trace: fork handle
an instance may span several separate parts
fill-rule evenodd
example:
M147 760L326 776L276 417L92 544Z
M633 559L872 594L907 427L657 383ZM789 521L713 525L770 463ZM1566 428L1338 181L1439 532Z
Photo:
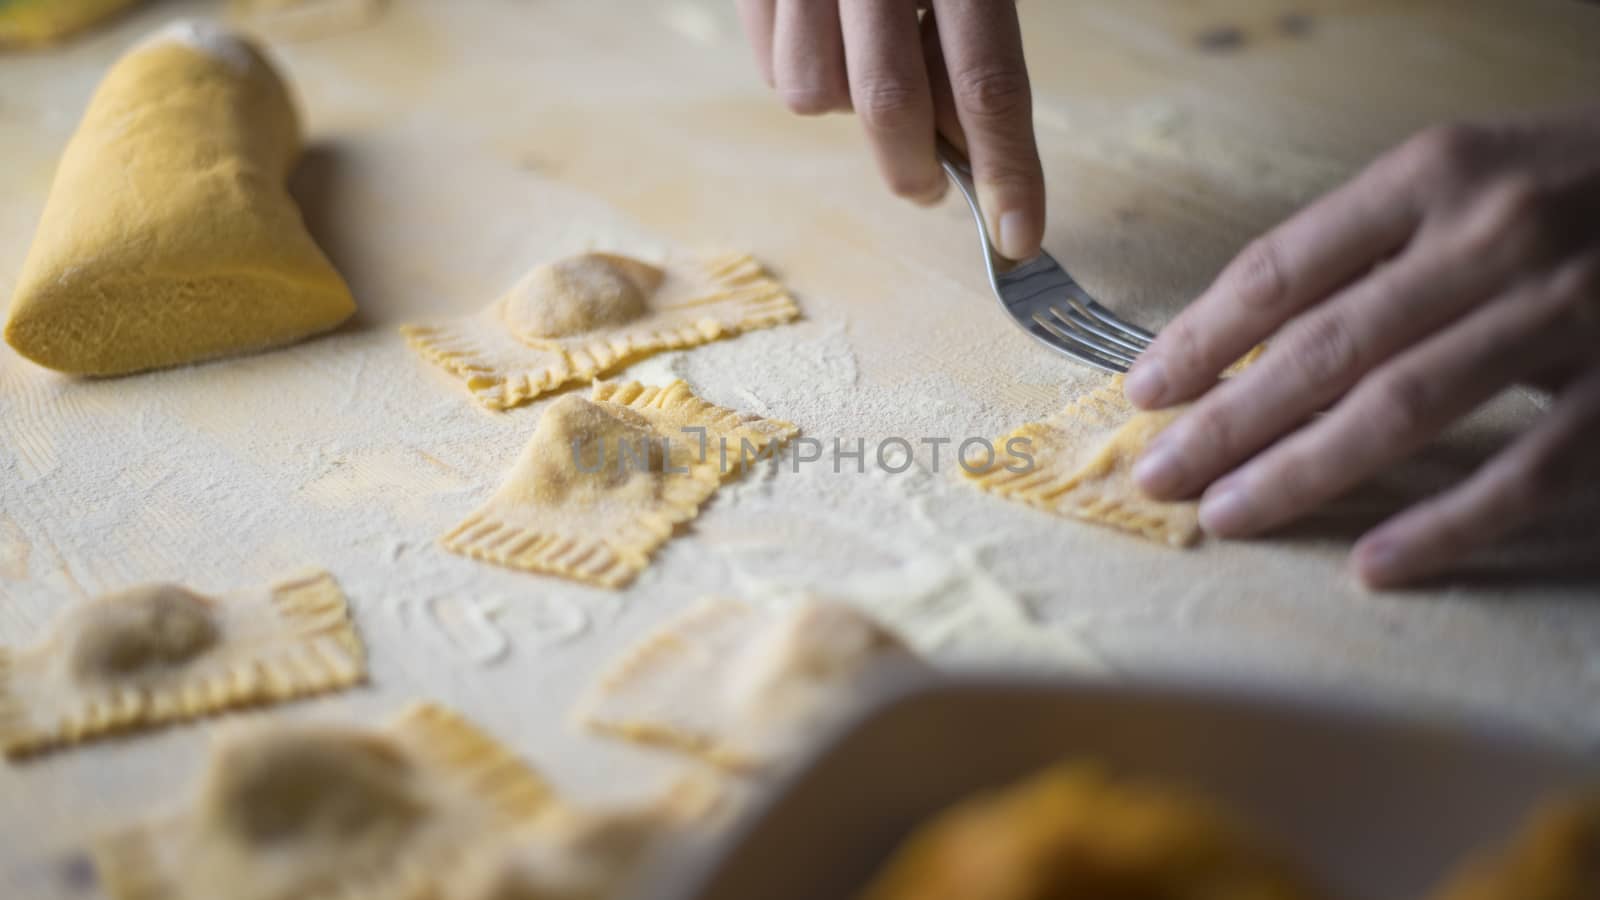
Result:
M1018 263L1005 257L995 249L979 199L970 162L965 155L942 135L936 135L936 152L942 167L964 196L975 219L979 236L985 250L985 262L992 280L1016 267Z

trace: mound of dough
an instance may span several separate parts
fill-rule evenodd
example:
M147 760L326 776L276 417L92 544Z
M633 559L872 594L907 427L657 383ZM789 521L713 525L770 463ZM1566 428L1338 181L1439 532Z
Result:
M568 383L590 381L641 356L663 350L685 348L795 319L800 313L791 296L748 255L730 254L699 262L672 262L660 267L620 254L586 253L538 266L502 297L475 316L404 326L401 331L420 354L465 382L475 398L487 408L499 410L518 406Z
M1600 895L1600 790L1556 802L1536 814L1512 846L1494 857L1471 863L1434 896L1439 900L1591 900Z
M693 754L729 770L748 771L770 766L800 749L864 687L879 679L926 671L924 663L900 639L863 613L841 604L812 602L782 613L766 613L734 601L708 599L632 649L601 679L580 709L579 720L598 733Z
M139 0L9 0L0 3L0 46L37 46L51 44L87 28L121 10L135 4Z
M220 639L220 629L212 602L177 585L164 584L143 587L102 598L93 612L83 615L67 656L77 681L101 683L132 680L185 665L214 647Z
M501 835L532 826L557 803L548 784L515 756L451 711L422 703L379 732L312 726L269 726L247 730L218 746L194 804L171 820L149 822L100 841L94 859L113 900L298 900L309 897L444 897L472 856L494 846Z
M501 314L508 330L525 342L558 341L626 327L650 314L649 298L659 289L665 277L664 270L634 259L610 254L589 253L537 267L501 301Z
M285 183L302 146L297 116L285 85L259 50L239 37L210 26L180 22L141 43L109 70L64 154L13 300L4 338L23 356L53 370L82 375L118 375L283 345L335 327L356 309L349 289L310 237Z
M448 550L510 567L546 573L606 587L621 587L647 566L651 553L671 536L676 525L693 518L724 481L751 460L769 457L798 430L789 423L744 416L701 400L681 380L661 389L637 384L598 383L589 400L571 394L556 400L545 410L523 455L493 498L441 539Z
M317 571L264 589L242 591L218 600L204 597L178 585L154 585L106 596L69 608L42 644L14 653L0 647L0 749L15 756L244 707L329 692L361 682L366 674L364 649L350 621L346 599L331 575Z
M1092 767L1067 764L1047 771L1018 785L960 803L915 831L861 896L863 900L1099 900L1124 897L1145 900L1245 900L1306 900L1322 896L1303 883L1297 873L1199 802L1165 788L1113 780Z

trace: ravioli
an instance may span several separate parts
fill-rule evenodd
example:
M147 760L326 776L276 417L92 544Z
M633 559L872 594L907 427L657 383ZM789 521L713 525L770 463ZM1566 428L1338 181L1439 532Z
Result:
M386 729L378 732L322 726L269 726L248 730L220 743L194 800L174 818L146 823L103 839L94 850L102 882L113 900L296 900L444 896L471 859L507 831L529 826L557 804L549 785L515 756L453 712L429 703L412 708Z
M899 638L863 613L842 604L812 602L781 613L762 612L735 601L710 600L700 603L631 650L603 676L580 707L579 720L597 733L692 754L725 769L748 772L771 766L797 750L865 687L883 679L924 674L926 666Z
M707 831L714 813L720 809L722 792L697 779L679 783L661 799L640 807L599 810L555 806L530 827L509 835L505 845L482 857L458 880L461 887L454 900L605 900L620 896L635 880L651 852L666 839Z
M285 185L301 147L300 125L287 88L258 48L232 33L205 24L179 23L137 45L108 72L64 153L11 304L4 337L19 354L47 368L79 375L118 375L280 346L335 327L356 309L349 289L311 238Z
M994 442L996 449L1016 449L1028 457L1002 453L986 467L962 471L978 488L1052 513L1115 528L1179 548L1195 545L1201 536L1197 501L1160 501L1150 498L1132 479L1132 469L1155 438L1193 405L1143 412L1126 400L1121 374L1046 419L1022 426ZM1259 358L1265 347L1257 347L1228 369L1223 377L1232 377Z
M1065 763L1018 784L963 801L917 829L860 896L862 900L1097 900L1138 897L1142 900L1211 900L1228 897L1255 900L1311 900L1321 896L1298 871L1199 801L1164 787L1111 778L1092 766Z
M15 758L125 732L341 689L365 679L365 652L349 618L345 597L330 574L317 572L269 588L244 591L215 600L174 584L150 585L99 598L68 609L42 644L15 652L0 648L0 748Z
M1439 900L1592 900L1600 888L1600 790L1594 790L1550 803L1534 815L1511 845L1498 853L1472 862L1451 878L1434 896Z
M672 262L660 267L624 255L587 253L538 266L501 298L473 317L404 326L401 331L419 353L466 383L476 399L490 410L512 408L569 383L586 382L651 352L689 347L792 320L800 314L790 294L748 255L729 254L694 263Z
M1155 412L1141 412L1125 400L1120 375L1072 403L1062 411L1042 421L1023 426L994 442L996 447L1023 449L1032 461L1031 465L1003 456L984 468L963 473L981 489L1049 512L1117 528L1177 547L1193 545L1200 536L1197 501L1164 502L1151 499L1132 481L1131 470L1146 446L1183 411L1183 407Z
M790 423L745 416L700 400L682 380L663 388L636 384L599 383L588 400L573 394L556 399L543 413L530 443L498 491L483 506L441 539L447 549L473 558L606 587L621 587L646 567L652 553L671 536L676 525L692 519L725 479L753 457L771 454L798 431Z

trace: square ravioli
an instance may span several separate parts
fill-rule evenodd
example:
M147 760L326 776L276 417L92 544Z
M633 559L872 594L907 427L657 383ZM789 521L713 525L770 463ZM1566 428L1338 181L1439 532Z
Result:
M726 786L702 777L687 777L672 785L664 794L641 805L591 810L556 804L530 826L508 833L497 848L481 855L453 881L451 900L605 900L620 897L631 887L639 887L639 878L653 852L666 841L691 836L704 839L724 824L729 808Z
M625 654L597 683L579 709L580 722L598 733L687 753L732 771L751 771L770 766L799 749L868 686L885 679L926 673L926 665L900 638L859 610L836 603L810 602L782 612L762 611L736 601L707 600L680 616Z
M319 571L270 587L210 598L173 584L150 585L98 598L67 609L43 643L15 652L0 647L0 748L15 757L121 733L345 688L366 679L365 651L350 620L346 599L331 575Z
M793 424L740 414L699 399L682 380L665 387L601 383L588 399L573 395L558 398L545 410L524 453L491 500L441 539L451 551L505 566L555 575L604 587L621 587L646 567L653 551L670 538L676 525L694 518L726 477L740 470L749 459L770 455L798 432Z
M995 442L1007 450L1013 461L996 460L978 470L963 472L979 489L1059 515L1116 528L1179 548L1192 546L1201 538L1197 500L1159 501L1148 497L1132 480L1132 469L1147 447L1192 404L1155 411L1140 411L1126 399L1120 374L1042 421L1026 424ZM1227 369L1222 377L1234 377L1256 361L1266 349L1259 345ZM1014 461L1021 458L1010 453L1012 447L1020 447L1030 461L1025 464Z
M314 725L271 725L244 730L219 741L197 795L175 816L153 820L101 839L93 852L102 883L113 900L312 900L322 898L446 897L454 879L506 834L532 825L557 804L549 784L516 756L455 713L433 704L418 704L381 731Z
M1124 399L1121 376L1115 376L1110 382L1080 398L1055 415L1020 427L996 442L997 446L1025 448L1032 465L998 459L980 470L964 472L980 489L1050 512L1123 530L1180 548L1192 545L1200 536L1197 501L1162 502L1149 499L1131 479L1131 469L1148 443L1180 414L1183 408L1142 413Z
M671 262L658 266L618 254L586 253L538 266L506 294L474 316L404 326L401 331L419 353L466 383L476 400L492 410L513 408L570 382L588 382L651 352L689 347L796 319L800 312L789 293L748 255L728 254L693 262Z

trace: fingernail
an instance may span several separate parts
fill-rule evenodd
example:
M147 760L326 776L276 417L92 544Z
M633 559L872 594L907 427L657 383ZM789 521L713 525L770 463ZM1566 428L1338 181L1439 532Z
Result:
M1125 377L1124 392L1129 401L1142 408L1151 408L1156 406L1162 401L1167 389L1166 375L1164 366L1159 359L1139 360Z
M1173 495L1181 484L1182 474L1178 454L1171 441L1158 440L1143 455L1132 470L1132 476L1136 484L1147 494L1156 499L1162 499Z
M1402 574L1400 569L1401 549L1399 542L1389 538L1377 537L1361 543L1355 554L1358 573L1362 580L1370 586L1377 587L1393 583L1400 578Z
M1225 481L1212 487L1203 498L1198 513L1201 525L1206 532L1219 536L1225 537L1242 533L1249 524L1250 512L1244 489L1236 484Z
M1033 242L1027 215L1019 210L1011 210L1002 214L999 221L997 250L1008 259L1019 261L1030 259L1038 254L1038 246Z

